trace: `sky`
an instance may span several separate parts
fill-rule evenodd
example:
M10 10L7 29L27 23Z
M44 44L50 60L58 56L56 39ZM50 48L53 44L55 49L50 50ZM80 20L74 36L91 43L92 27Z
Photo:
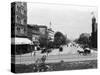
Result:
M69 39L74 39L78 38L81 33L91 33L92 29L92 24L91 26L92 22L91 20L93 16L92 14L91 16L91 12L94 12L94 14L97 20L97 8L92 6L91 7L89 6L81 6L75 5L77 6L73 5L67 5L63 4L65 5L59 4L49 4L43 3L45 4L41 3L27 3L27 8L28 24L32 24L45 25L49 27L50 25L50 21L51 23L51 27L55 32L59 31L63 33L65 36L66 34Z

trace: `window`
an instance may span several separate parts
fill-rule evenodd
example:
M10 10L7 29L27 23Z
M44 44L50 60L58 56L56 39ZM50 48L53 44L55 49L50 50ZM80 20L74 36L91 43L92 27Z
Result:
M16 4L16 11L18 11L18 6Z
M22 26L24 23L23 18L21 21Z
M16 28L15 28L17 32L20 32L20 28L16 26Z
M17 21L18 17L16 14L16 20L15 18L16 22L17 23L18 23L18 19Z
M21 34L24 34L24 28L21 28L20 31Z
M22 2L21 5L24 6L24 2Z
M17 14L16 17L16 23L19 23L20 25L21 21L20 18Z
M23 10L24 15L25 14L25 10Z
M23 12L23 9L21 9L21 14L25 14Z
M24 19L24 24L26 24L26 19Z
M16 6L16 11L21 12L21 8L17 5Z

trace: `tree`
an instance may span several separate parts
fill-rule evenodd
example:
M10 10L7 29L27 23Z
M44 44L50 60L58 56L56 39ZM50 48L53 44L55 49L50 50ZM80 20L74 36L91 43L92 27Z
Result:
M40 43L40 47L47 47L47 40L49 40L45 37L40 37L39 41Z
M54 47L54 43L51 41L49 41L48 44L48 48L53 48Z
M88 35L88 37L83 35L82 33L79 38L75 40L77 43L82 44L85 46L88 46L89 48L90 44L90 37Z
M58 46L66 44L66 37L60 32L56 32L54 36L54 43L57 47Z

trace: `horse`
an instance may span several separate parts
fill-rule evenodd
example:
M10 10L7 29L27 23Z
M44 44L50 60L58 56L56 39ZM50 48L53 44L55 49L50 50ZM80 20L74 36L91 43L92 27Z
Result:
M84 49L84 51L77 50L77 52L81 55L86 55L91 53L92 52L88 49Z
M80 55L84 54L84 51L77 50L77 51Z
M88 49L84 49L84 54L86 55L91 53L92 52Z

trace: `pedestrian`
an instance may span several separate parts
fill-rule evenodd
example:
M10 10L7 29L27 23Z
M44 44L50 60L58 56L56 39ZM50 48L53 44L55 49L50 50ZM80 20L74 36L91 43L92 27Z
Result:
M41 59L43 64L44 62L45 64L46 56L46 55L43 55Z
M59 51L62 52L63 50L63 48L61 47L59 47Z
M37 48L38 52L40 49L40 47L38 45Z
M68 44L65 45L68 47Z
M34 55L35 57L36 53L34 50Z
M37 47L36 45L34 48L34 57L36 55Z

